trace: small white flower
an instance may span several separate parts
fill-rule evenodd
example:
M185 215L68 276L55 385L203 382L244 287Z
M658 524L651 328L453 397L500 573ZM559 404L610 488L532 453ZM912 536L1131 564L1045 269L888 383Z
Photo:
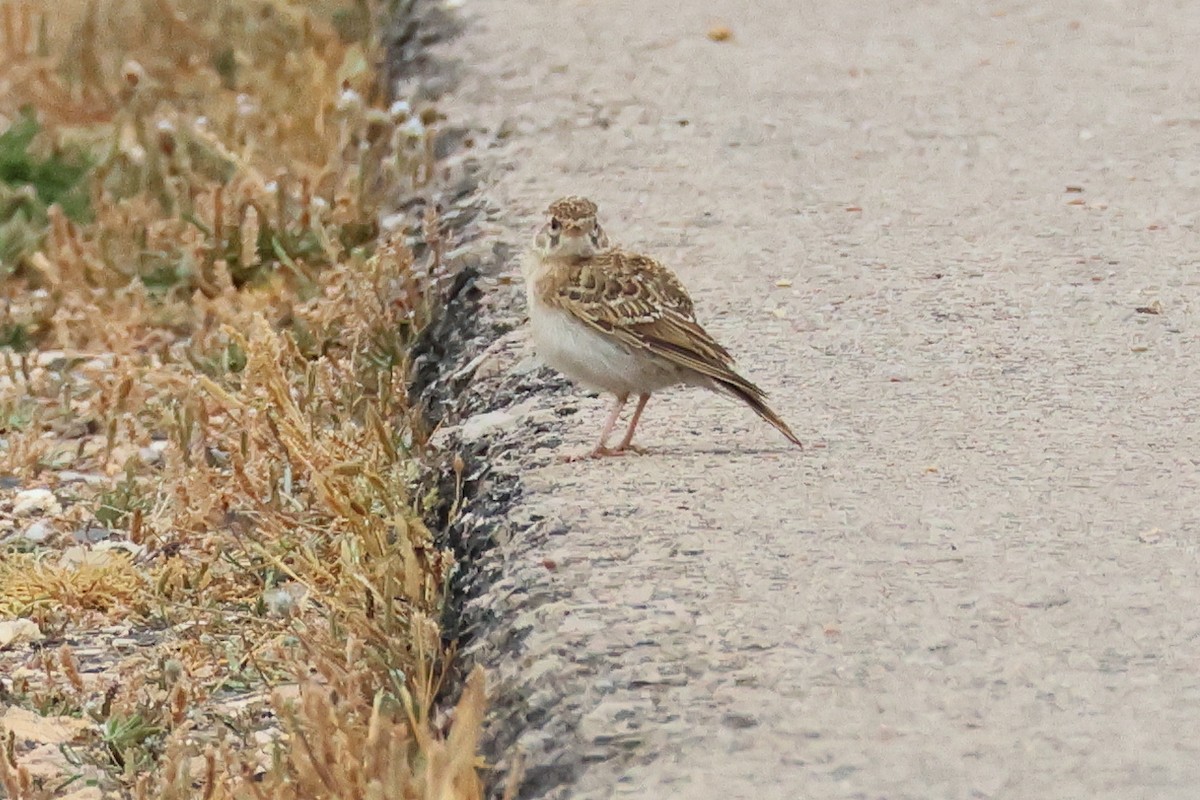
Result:
M135 60L127 60L122 67L122 76L130 86L135 87L145 82L149 78L143 66Z
M347 87L340 92L336 106L337 111L343 113L359 109L363 107L363 98L358 92Z
M388 111L397 122L410 116L412 110L410 104L404 100L395 100Z
M236 103L237 113L241 116L249 116L253 114L257 111L257 105L252 97L246 94L242 93L236 97Z
M425 135L425 126L419 118L413 117L406 121L399 129L404 134L414 139L418 139Z

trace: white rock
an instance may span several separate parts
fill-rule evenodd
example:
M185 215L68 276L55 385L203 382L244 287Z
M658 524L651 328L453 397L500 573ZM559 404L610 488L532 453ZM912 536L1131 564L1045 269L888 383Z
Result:
M13 513L19 517L25 516L53 514L60 512L61 507L53 492L47 489L28 489L18 493L14 501Z
M77 568L85 565L95 567L107 567L112 565L119 559L124 561L135 560L145 553L145 546L125 541L109 541L99 541L93 545L75 545L64 549L58 560L60 567Z
M115 361L114 356L108 355L96 357L89 359L80 366L89 372L104 372L111 369Z
M46 520L37 520L25 528L20 534L20 538L28 542L35 544L40 544L45 542L53 532L51 525Z
M390 233L394 233L403 229L407 223L408 217L406 213L397 213L384 216L381 220L380 225L384 232Z
M42 367L49 367L59 362L65 361L67 356L66 352L61 350L46 350L38 352L34 359L34 363Z
M458 427L463 440L470 441L482 438L499 430L513 427L532 410L536 403L534 399L529 399L510 408L475 415L469 418Z
M75 483L80 482L89 485L94 485L102 483L107 479L104 475L97 473L85 473L72 470L65 470L56 474L61 483Z
M41 641L44 637L37 625L28 619L0 620L0 650L15 645Z

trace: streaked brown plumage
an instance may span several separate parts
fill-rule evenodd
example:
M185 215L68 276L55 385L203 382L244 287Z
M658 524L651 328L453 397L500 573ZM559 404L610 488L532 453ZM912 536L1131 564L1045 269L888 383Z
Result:
M697 323L691 299L675 274L652 258L609 247L607 238L596 219L597 206L584 198L567 196L549 206L550 220L537 234L533 253L525 264L525 275L533 335L542 359L577 382L616 395L617 402L590 457L616 454L631 449L634 431L651 393L679 383L712 389L742 400L795 444L802 445L783 420L766 405L766 393L734 370L734 358ZM622 442L610 450L606 442L629 395L638 394L639 403Z

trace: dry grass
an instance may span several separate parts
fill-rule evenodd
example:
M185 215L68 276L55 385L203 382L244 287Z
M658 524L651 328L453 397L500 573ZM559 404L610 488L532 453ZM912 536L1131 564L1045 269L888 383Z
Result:
M431 111L392 104L378 85L378 3L265 0L48 0L0 4L0 131L0 334L0 503L0 619L29 618L48 639L39 649L18 642L0 655L0 713L30 710L72 734L57 741L10 719L0 763L0 784L11 798L81 797L468 798L481 796L475 754L484 703L483 675L472 674L450 724L432 711L444 659L437 621L453 561L422 522L442 499L424 484L425 428L407 397L408 349L431 313L442 268L436 219L409 221L427 256L419 265L406 247L378 241L383 199L413 192L431 173ZM36 486L54 492L33 505L16 502Z

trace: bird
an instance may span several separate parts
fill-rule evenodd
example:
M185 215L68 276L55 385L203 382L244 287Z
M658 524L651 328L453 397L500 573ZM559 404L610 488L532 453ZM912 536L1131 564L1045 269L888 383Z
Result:
M533 345L542 361L583 387L613 395L615 400L594 449L582 455L564 457L567 461L646 452L632 443L635 431L652 393L680 384L705 388L740 400L797 446L804 446L781 417L767 405L765 392L734 370L734 357L697 322L693 302L677 275L651 257L612 246L598 219L598 205L585 197L575 195L558 198L546 210L547 219L536 232L522 265ZM631 395L638 401L622 440L613 448L607 444Z

